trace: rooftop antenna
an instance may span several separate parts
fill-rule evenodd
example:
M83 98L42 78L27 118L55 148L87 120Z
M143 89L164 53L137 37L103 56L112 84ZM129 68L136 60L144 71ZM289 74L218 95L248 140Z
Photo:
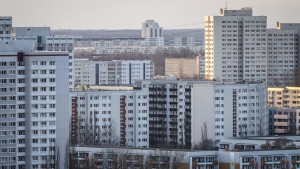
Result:
M227 11L228 2L229 1L225 1L225 8Z

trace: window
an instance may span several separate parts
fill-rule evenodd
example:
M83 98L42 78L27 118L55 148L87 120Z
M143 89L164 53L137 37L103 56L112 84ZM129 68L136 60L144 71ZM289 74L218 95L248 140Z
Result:
M46 65L48 63L45 61L40 61L40 65Z
M55 70L49 70L49 74L55 74Z
M54 126L55 125L55 121L50 121L49 124L50 126Z
M41 79L40 80L41 83L46 83L47 81L47 79L45 78L43 78Z
M42 144L43 142L44 144L47 143L47 139L42 139L40 140Z
M55 82L55 78L50 78L49 81L50 83L54 83Z
M19 104L18 107L18 109L25 109L25 104Z
M46 74L46 70L40 70L40 74Z
M55 61L49 61L49 65L55 65Z
M46 126L47 124L47 122L43 121L41 122L40 123L41 126Z

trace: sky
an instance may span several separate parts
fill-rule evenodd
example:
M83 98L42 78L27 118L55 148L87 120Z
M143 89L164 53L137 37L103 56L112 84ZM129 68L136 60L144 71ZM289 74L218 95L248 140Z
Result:
M180 29L203 28L204 16L215 15L219 15L220 8L225 8L227 3L227 9L239 9L243 7L252 7L254 15L263 15L268 17L268 28L275 27L277 21L282 22L300 23L300 0L1 0L1 5L0 16L13 16L13 26L17 27L28 26L48 26L52 29L141 29L141 23L148 19L156 20L163 29Z

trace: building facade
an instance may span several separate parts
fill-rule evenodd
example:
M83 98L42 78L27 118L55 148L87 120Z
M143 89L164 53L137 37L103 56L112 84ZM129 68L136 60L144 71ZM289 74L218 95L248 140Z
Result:
M218 83L220 84L201 84L193 86L192 99L192 104L192 134L200 130L205 122L207 124L208 132L208 138L213 139L218 144L223 138L232 137L237 137L260 136L268 135L268 120L267 97L267 86L263 83L248 83L224 84ZM196 135L192 135L192 142L197 142L197 140L201 140L201 135L194 134Z
M267 29L267 16L252 16L252 8L243 8L240 10L233 10L221 9L220 16L205 16L205 23L205 78L210 80L214 79L226 82L231 81L239 81L243 80L248 81L259 81L268 82L268 85L273 86L283 86L290 85L294 86L299 84L298 75L299 77L299 42L298 44L300 24L290 23L277 23L277 29Z
M71 108L72 112L72 120L74 129L71 136L72 144L77 145L119 145L131 147L148 148L149 146L149 124L148 119L149 112L148 97L148 93L144 91L128 89L130 90L124 90L118 87L107 87L107 88L99 86L85 91L72 92L70 98L72 102Z
M13 28L11 24L12 17L1 17L2 24L0 26L0 30L5 30L5 38L1 38L0 43L0 86L1 90L0 99L0 137L1 145L0 143L1 168L16 168L20 169L31 168L64 168L68 163L65 158L69 136L69 108L68 95L69 87L68 78L69 72L68 68L69 64L69 51L49 51L45 49L46 39L46 35L50 32L50 28L46 27L41 28L37 27L28 28L22 27Z
M135 83L135 88L149 91L149 133L150 141L149 143L151 148L158 147L185 147L189 148L201 141L201 132L199 131L206 123L208 131L207 132L208 137L217 143L223 138L230 137L241 137L267 135L268 133L267 89L266 84L260 83L249 84L245 83L237 84L222 84L221 82L207 81L189 81L167 80L153 80L149 81L140 81Z
M288 87L280 88L268 88L268 103L269 107L281 108L284 107L296 108L300 106L300 87L294 87L286 86Z
M226 82L235 82L244 80L249 81L267 81L267 30L266 26L267 16L252 16L252 8L243 8L240 10L233 10L221 9L220 16L206 16L205 19L205 72L206 79L214 79Z
M75 77L75 83L76 85L80 84L85 85L129 85L133 84L137 80L152 79L154 75L154 66L153 61L149 60L124 60L102 61L90 61L86 59L75 59L74 69Z
M196 79L194 80L200 79L200 69L199 65L200 63L198 55L197 57L191 58L165 58L165 75L173 75L177 77L179 79Z
M192 144L191 139L191 135L196 133L192 133L191 129L192 107L192 99L191 95L193 83L201 83L203 82L193 81L163 80L149 80L147 81L139 81L134 84L135 88L143 90L149 92L149 135L150 141L149 143L151 148L166 147L173 147L171 148L182 147L191 148Z
M34 40L35 42L35 50L42 51L58 51L65 52L65 51L69 52L69 91L73 91L74 89L73 67L74 53L74 37L65 35L51 35L50 28L51 27L14 27L14 34L13 38L17 40Z
M12 34L13 32L12 21L12 17L10 16L1 16L0 19L0 40L11 39Z
M300 109L296 108L288 108L285 107L281 108L269 108L269 135L295 135L300 133Z
M68 53L64 52L30 51L26 46L30 43L33 51L35 42L26 40L22 41L8 40L6 41L0 41L1 45L1 50L6 49L0 52L1 62L1 72L0 76L1 82L1 99L0 103L1 107L0 111L1 117L0 137L1 143L1 165L10 168L43 168L48 167L50 168L63 167L65 162L63 159L59 163L55 157L64 159L66 147L68 141L69 125L65 120L69 118L68 109L68 75ZM17 51L13 48L10 51L7 45L11 45L19 49L23 49L23 52Z
M259 148L254 150L241 150L237 151L231 150L208 151L186 150L179 150L149 149L133 149L113 147L109 148L87 147L71 147L75 150L72 156L73 168L84 168L88 166L92 166L100 168L116 167L131 168L139 168L143 167L156 168L174 168L199 169L203 168L216 169L228 169L237 168L235 169L252 168L262 169L269 168L300 168L300 155L298 149L280 149L280 153L278 150L263 150Z
M160 25L159 24L153 20L146 20L146 21L142 23L141 37L144 38L145 38L145 45L150 46L164 46L163 28L158 26Z

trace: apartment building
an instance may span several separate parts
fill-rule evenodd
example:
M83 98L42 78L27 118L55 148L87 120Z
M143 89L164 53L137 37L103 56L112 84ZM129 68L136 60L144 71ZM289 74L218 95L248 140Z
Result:
M147 81L137 81L134 86L138 89L149 91L149 126L150 147L162 147L173 146L191 147L196 144L201 140L201 133L199 130L204 127L205 122L207 125L207 133L209 138L215 141L215 143L219 143L221 139L228 137L241 137L267 135L268 131L267 89L266 84L260 83L247 83L225 84L215 81L190 81L168 80L155 80Z
M268 103L269 107L273 107L278 108L286 107L295 108L300 106L300 87L294 87L286 86L288 87L280 88L268 88Z
M205 57L200 55L199 58L199 68L200 66L199 70L200 68L200 74L199 72L200 78L200 80L205 80Z
M214 79L226 82L235 82L244 80L249 81L267 81L267 16L252 16L252 8L243 8L240 10L235 10L221 9L220 16L206 16L205 19L205 73L205 78L210 80Z
M208 138L213 139L218 144L223 138L232 137L237 137L260 136L268 134L268 120L267 97L267 85L263 83L244 83L224 84L221 83L217 84L197 84L192 87L192 98L191 107L193 112L191 122L192 133L199 131L205 122L207 123L208 133ZM195 142L201 139L201 135L192 135L192 142Z
M189 81L167 80L146 80L144 81L139 81L134 84L136 89L140 89L149 92L149 137L150 139L149 144L151 148L164 147L182 147L191 148L192 144L191 140L192 134L198 134L196 133L192 133L191 127L192 117L192 85L195 83L204 83L200 81Z
M46 36L46 50L49 51L68 51L69 53L69 91L73 91L75 86L74 79L73 66L74 68L74 38L73 36L63 35L48 35L50 36Z
M160 25L159 24L153 20L146 20L146 21L142 23L141 37L144 38L145 38L145 45L150 46L164 46L163 28L158 26Z
M12 24L12 17L10 16L0 16L0 40L11 39L11 35L13 31Z
M124 60L102 61L90 61L86 59L75 59L74 63L75 83L76 85L80 84L85 85L129 85L133 84L137 80L152 79L154 75L154 65L153 61L149 60Z
M217 79L225 82L232 81L238 81L242 80L249 81L259 81L268 82L268 85L273 86L294 86L299 84L299 70L298 66L299 54L299 36L300 24L296 23L277 23L277 29L267 29L267 16L252 16L252 8L243 8L240 10L235 10L221 9L220 16L205 16L205 23L205 78L208 79Z
M70 98L72 102L71 108L72 112L72 132L71 136L72 144L77 145L119 145L131 147L149 148L149 124L148 119L149 114L148 93L147 91L134 90L130 87L96 86L91 86L86 90L74 92L71 93Z
M299 42L298 44L299 36L299 31L295 29L285 29L280 27L281 23L278 23L277 29L268 29L267 31L268 35L267 39L268 45L268 84L271 86L294 86L299 83L297 82L299 66ZM300 30L300 25L299 28Z
M298 108L293 108L284 107L280 108L269 108L269 135L295 135L300 133L300 109Z
M33 40L2 40L0 43L0 55L1 59L0 66L0 85L1 91L0 98L0 146L1 166L4 168L56 168L58 167L63 168L64 164L66 145L68 141L69 126L67 119L69 118L68 109L68 68L69 56L68 52L35 51L36 42ZM60 157L60 161L56 160Z
M199 56L196 57L190 58L165 58L165 75L173 75L177 77L179 79L191 79L189 80L196 79L194 80L200 79L200 68L199 63L200 65Z
M277 150L263 150L235 152L229 151L220 151L218 152L219 158L219 165L220 169L233 168L231 167L238 168L257 168L261 169L272 168L299 168L299 162L300 157L298 149L291 150L285 149L287 150L280 150L280 152Z
M50 28L51 27L14 27L14 34L13 38L19 40L34 40L36 44L35 45L35 50L42 51L60 51L64 52L65 51L69 52L69 91L73 91L74 89L73 67L74 53L74 37L65 35L51 35Z
M72 156L72 163L75 168L84 168L88 166L92 166L100 168L107 168L107 166L113 167L136 168L144 166L155 168L179 168L200 169L204 168L215 169L228 169L235 168L239 169L250 168L264 169L269 168L300 168L300 155L298 149L264 150L258 148L254 150L241 150L237 151L231 150L208 151L186 150L175 150L177 151L160 149L138 149L114 147L109 148L85 147L76 146L78 147L71 147L75 150ZM255 143L256 139L252 142Z

